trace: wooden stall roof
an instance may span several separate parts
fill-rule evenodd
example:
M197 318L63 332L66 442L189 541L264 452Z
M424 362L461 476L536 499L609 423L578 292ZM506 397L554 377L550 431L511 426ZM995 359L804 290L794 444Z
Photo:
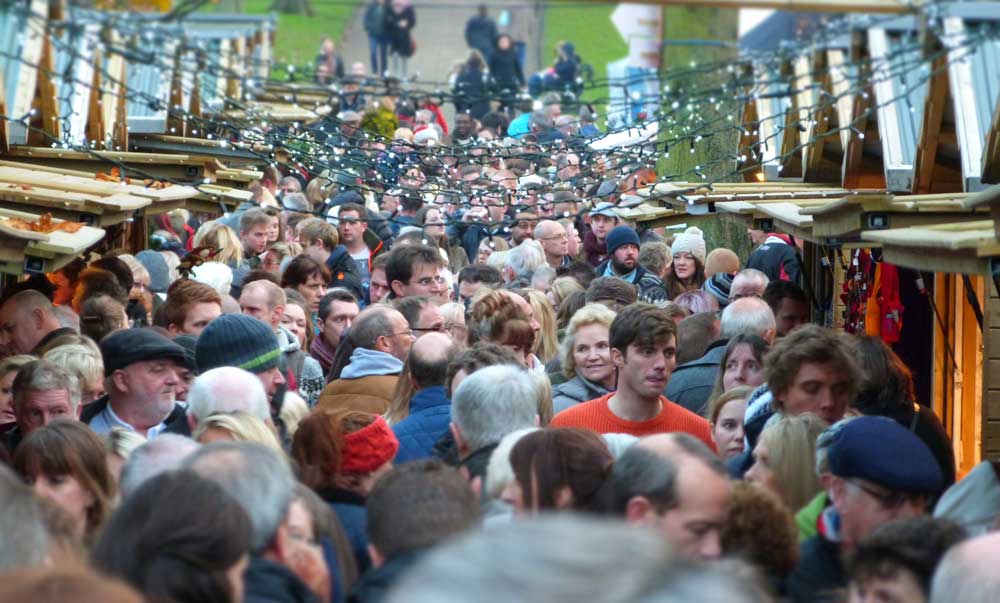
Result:
M194 184L201 184L206 178L211 182L223 185L245 184L262 178L262 172L243 167L227 167L217 157L208 155L157 153L121 152L104 151L92 153L57 148L16 146L12 148L8 155L24 163L62 167L89 172L108 172L113 166L112 162L125 164L127 176L144 178L144 173L157 178L185 181ZM135 168L135 172L129 172L127 168Z
M690 210L691 206L715 204L721 202L741 201L790 200L809 198L839 198L850 193L837 184L789 182L765 182L761 183L714 183L710 189L705 183L660 183L651 189L642 193L649 199L658 199L664 204L679 210ZM697 209L695 213L706 213Z
M133 216L137 210L152 215L181 206L185 201L198 195L198 190L188 186L171 186L161 189L128 183L100 180L92 173L5 161L0 161L0 204L13 209L33 211L43 208L55 217L103 226L119 223Z
M134 136L129 139L130 148L135 151L170 153L215 157L232 168L250 166L261 167L269 164L269 150L258 145L200 138L164 135L147 135L145 136Z
M865 194L849 195L824 205L806 208L801 212L813 216L813 232L817 237L828 238L833 237L857 241L862 230L881 230L913 226L930 225L945 222L965 222L984 219L984 212L970 210L963 206L964 193L917 195L896 197L888 194Z
M220 113L223 118L240 121L255 121L264 120L270 123L312 122L329 115L332 110L332 106L325 103L307 103L257 102L244 102L245 109L230 110Z
M806 198L795 200L777 199L721 201L715 204L716 210L723 219L734 219L763 230L779 230L806 241L817 243L825 243L824 239L816 237L813 231L813 216L801 212L805 209L827 204L830 200L822 198Z
M651 228L676 225L690 221L692 216L683 211L679 211L674 209L655 205L648 203L643 203L635 207L627 208L616 208L616 213L624 220L641 223Z
M940 224L876 231L865 231L860 234L862 240L881 244L885 260L893 264L914 269L938 272L974 274L989 274L989 257L1000 255L1000 242L997 238L992 220L980 220L969 222Z
M38 222L42 215L38 212L25 212L0 207L0 272L17 275L28 273L43 273L57 270L69 262L78 255L103 239L105 230L85 225L74 233L59 230L49 233L36 232L13 227L8 220L17 219L32 222ZM58 223L62 220L54 219L52 223Z
M962 201L963 206L967 208L990 207L1000 206L1000 185L996 185L976 193L965 197Z

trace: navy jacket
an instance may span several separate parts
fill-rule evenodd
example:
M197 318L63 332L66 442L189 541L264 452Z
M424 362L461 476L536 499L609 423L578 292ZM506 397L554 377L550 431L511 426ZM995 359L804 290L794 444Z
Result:
M318 599L301 580L286 567L277 563L258 556L254 555L250 557L249 565L244 575L245 603L316 603Z
M418 391L410 401L410 415L392 427L399 442L399 449L395 458L396 463L433 457L434 444L448 431L451 418L451 404L446 395L444 386L431 386Z

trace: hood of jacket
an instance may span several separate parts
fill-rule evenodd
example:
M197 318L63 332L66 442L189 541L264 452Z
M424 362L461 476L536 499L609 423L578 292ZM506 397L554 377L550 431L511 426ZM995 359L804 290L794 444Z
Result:
M410 404L410 414L437 406L446 406L451 404L446 394L445 386L430 386L422 389L416 392L411 399Z
M301 349L301 343L298 338L283 327L279 326L276 335L280 350L284 353L289 353Z
M1000 498L1000 470L993 462L984 461L979 464L964 478L945 491L934 510L933 517L951 520L966 529L970 536L980 535L987 532L997 517L997 502Z
M584 402L604 396L611 391L599 384L590 381L577 374L575 377L565 382L553 387L553 397L564 397L578 403Z
M403 363L392 355L380 351L361 348L356 348L352 354L349 363L341 373L341 379L356 379L376 375L382 376L387 375L397 375L402 372Z

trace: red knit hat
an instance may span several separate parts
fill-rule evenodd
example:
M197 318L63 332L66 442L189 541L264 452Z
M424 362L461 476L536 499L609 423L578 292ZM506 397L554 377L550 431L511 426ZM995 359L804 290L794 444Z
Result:
M399 447L398 440L383 418L379 415L372 423L357 431L345 436L341 462L341 473L366 474L370 473L394 459Z

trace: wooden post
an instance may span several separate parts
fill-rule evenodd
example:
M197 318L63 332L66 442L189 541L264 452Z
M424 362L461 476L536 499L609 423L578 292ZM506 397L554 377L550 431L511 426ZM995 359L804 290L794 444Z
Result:
M934 59L928 93L925 103L920 138L918 142L914 164L915 173L912 190L912 194L924 194L932 191L938 148L940 141L944 115L946 108L951 101L949 91L948 60L946 54Z

